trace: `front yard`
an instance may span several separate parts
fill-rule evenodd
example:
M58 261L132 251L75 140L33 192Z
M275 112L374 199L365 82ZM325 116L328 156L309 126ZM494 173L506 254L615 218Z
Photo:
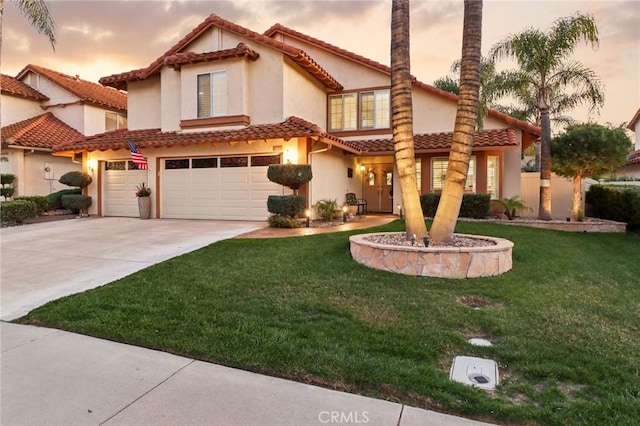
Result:
M348 236L358 231L279 239L237 239L223 241L146 269L104 287L52 302L32 312L18 322L46 325L184 355L256 372L390 400L487 421L522 424L637 424L640 414L640 241L639 235L570 233L484 223L459 223L458 232L504 237L514 242L514 270L500 277L457 281L397 275L370 269L351 261L348 249ZM456 354L495 359L500 367L501 385L490 393L449 381L449 369ZM495 344L490 347L471 346L466 340L472 337L485 337ZM402 231L404 225L398 221L377 230Z

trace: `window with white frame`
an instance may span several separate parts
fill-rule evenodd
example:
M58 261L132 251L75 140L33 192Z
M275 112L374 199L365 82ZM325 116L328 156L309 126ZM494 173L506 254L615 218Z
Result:
M388 89L360 93L360 129L368 129L387 128L389 127L390 111L390 94Z
M334 95L329 98L330 105L329 108L329 127L330 131L343 130L357 130L357 93L349 93L351 94Z
M329 104L328 125L329 131L349 131L377 129L390 127L390 96L389 89L376 90L348 93L329 96Z
M218 71L210 73L197 75L197 89L198 93L197 102L197 114L198 118L204 118L222 116L227 115L227 80L226 71Z
M492 199L499 199L500 196L499 191L499 156L487 156L487 193L489 193Z
M126 116L120 114L115 112L105 111L105 131L110 131L128 127L127 126L127 120Z
M436 158L432 159L431 188L432 192L438 193L442 191L443 187L448 164L448 158ZM469 164L468 174L464 190L465 192L474 193L476 192L476 157L472 155Z

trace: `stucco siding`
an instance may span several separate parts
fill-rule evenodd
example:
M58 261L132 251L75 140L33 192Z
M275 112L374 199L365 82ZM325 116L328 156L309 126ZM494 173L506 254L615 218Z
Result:
M63 107L59 106L50 108L45 111L52 112L54 116L84 135L89 133L85 133L85 105L78 104L74 104Z
M454 128L457 103L439 97L414 87L412 91L412 96L414 119L414 133L452 132Z
M285 118L283 108L284 91L283 87L284 81L284 71L283 54L267 47L259 49L260 57L257 61L249 64L248 81L248 94L250 115L252 124L261 124L282 122Z
M319 125L324 128L326 120L326 93L323 88L307 77L299 70L295 68L296 67L285 62L283 72L283 87L284 95L283 104L284 117L297 116L305 119Z
M135 130L161 127L161 95L160 78L156 77L152 77L147 80L134 82L129 82L127 95L128 101L128 129Z
M181 84L182 80L181 76L181 72L177 72L172 69L167 67L163 67L161 73L161 127L162 131L173 131L180 130L181 109L182 101L182 97L187 94Z
M106 110L101 108L94 107L89 105L85 105L84 110L84 135L92 135L105 132L106 124L105 118Z
M20 195L46 195L64 189L72 188L57 181L62 175L70 171L81 170L81 164L73 163L69 157L55 157L49 153L37 152L28 155L25 151L24 165L25 169L24 178L24 187Z
M345 202L345 193L350 192L360 193L358 189L361 184L355 169L355 159L351 156L345 156L340 149L334 148L325 152L310 155L310 162L312 166L313 178L310 183L310 193L308 196L308 200L313 207L319 200L327 199L331 200L335 199L340 207ZM348 168L353 168L353 178L348 178Z
M22 98L18 97L5 95L3 93L1 101L2 102L1 115L1 125L4 126L24 120L45 113L40 107L37 101Z

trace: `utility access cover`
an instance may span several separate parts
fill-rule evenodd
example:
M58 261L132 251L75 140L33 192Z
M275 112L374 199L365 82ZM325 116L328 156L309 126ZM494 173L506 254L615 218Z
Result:
M457 356L454 359L451 369L450 376L450 380L487 390L493 390L499 382L499 377L497 363L493 360L474 357L462 356Z

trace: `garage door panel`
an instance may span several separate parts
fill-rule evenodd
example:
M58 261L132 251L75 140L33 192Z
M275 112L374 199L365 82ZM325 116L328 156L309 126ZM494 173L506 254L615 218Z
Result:
M147 183L147 170L106 170L104 173L103 196L103 216L139 217L139 212L137 198L135 195L136 188L143 183Z
M266 205L268 196L282 193L282 187L267 180L267 167L212 167L169 170L163 170L162 180L162 196L161 205L162 217L171 218L238 220L255 220L264 221L269 215Z

